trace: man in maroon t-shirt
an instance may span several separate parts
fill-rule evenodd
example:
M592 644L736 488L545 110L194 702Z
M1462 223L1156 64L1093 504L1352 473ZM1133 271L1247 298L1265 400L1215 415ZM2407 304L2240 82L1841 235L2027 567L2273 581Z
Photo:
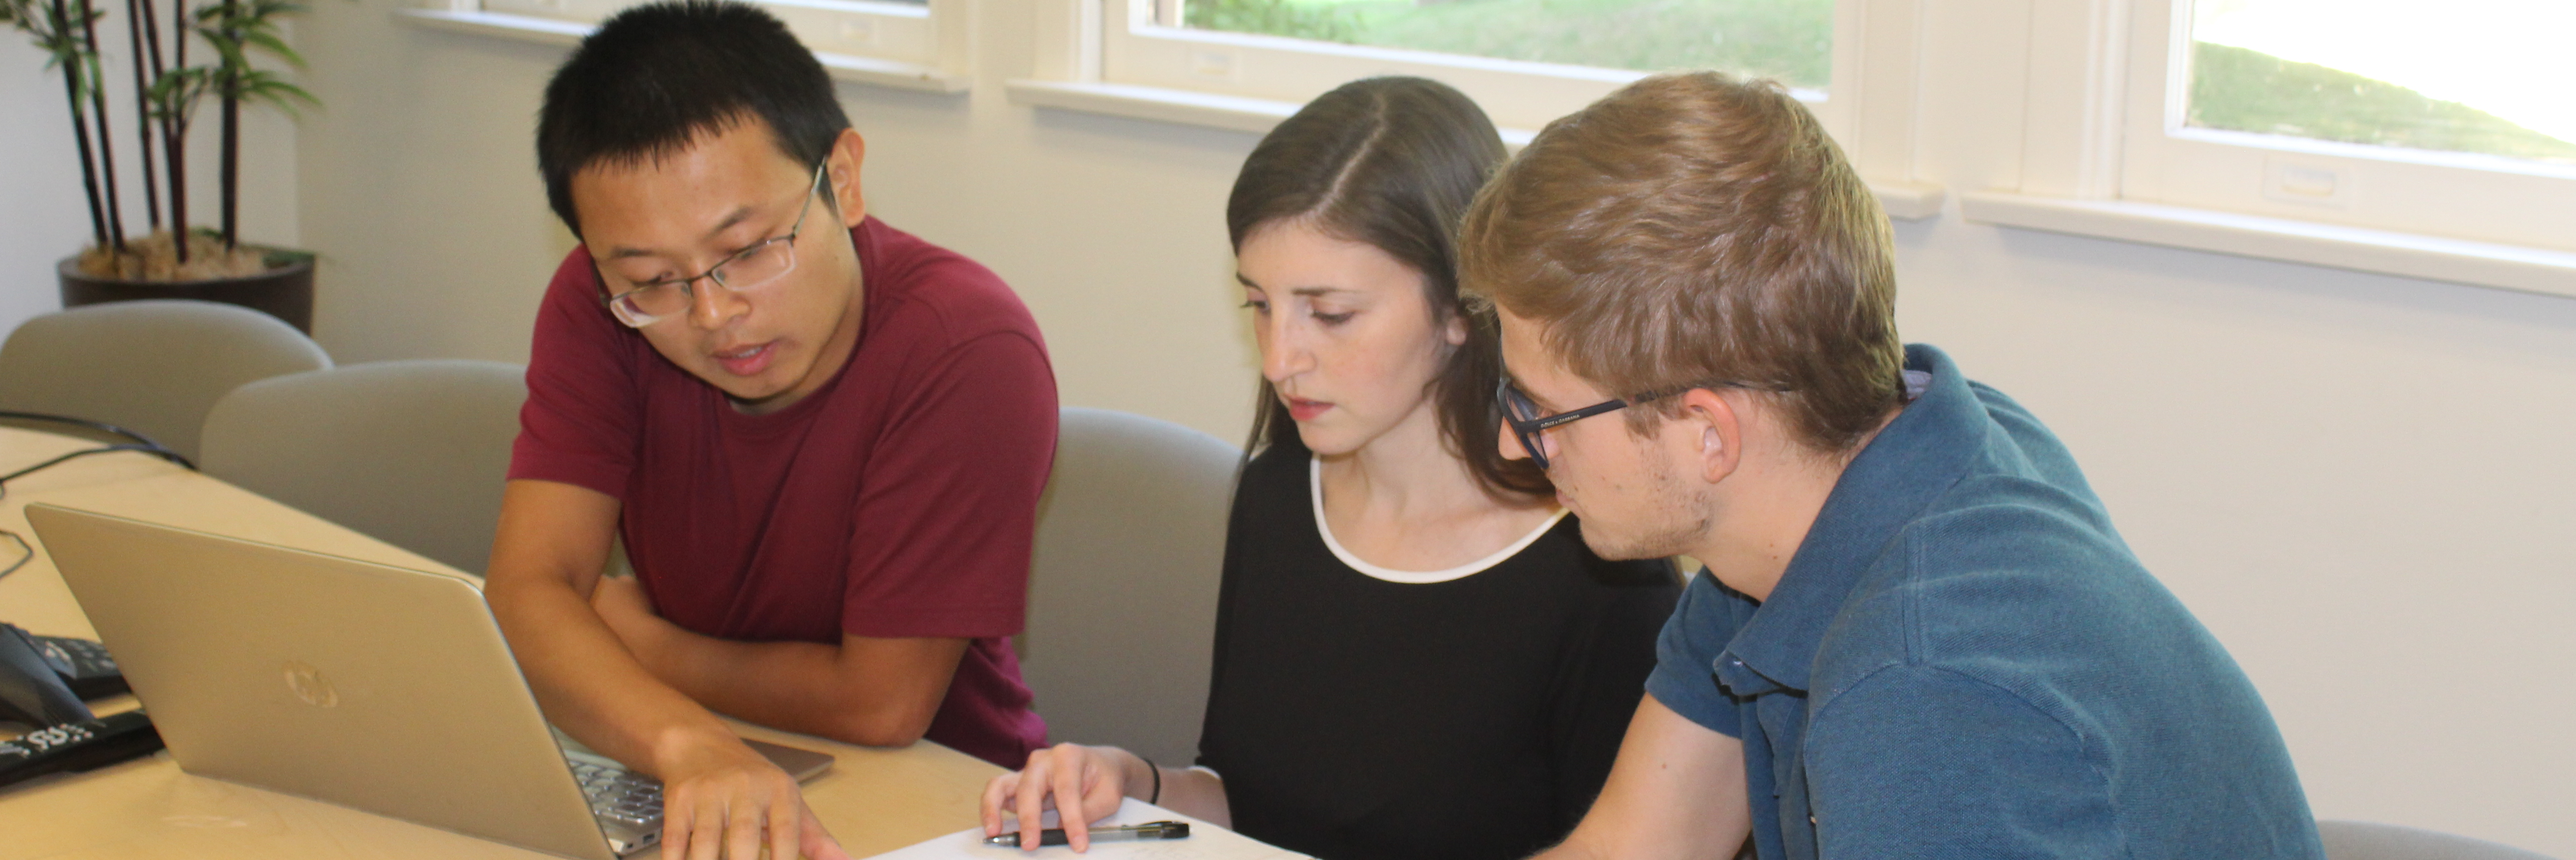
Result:
M1055 389L1040 336L1024 305L986 268L866 217L858 180L864 145L840 109L825 71L774 18L740 3L638 6L603 23L554 76L539 119L539 159L554 209L583 241L556 273L539 311L522 420L487 582L487 597L551 720L593 748L664 781L666 850L679 857L841 856L801 803L794 781L739 741L714 713L874 746L930 739L1011 768L1046 741L1006 637L1021 629L1035 507L1052 461ZM621 536L636 575L630 580L600 574Z

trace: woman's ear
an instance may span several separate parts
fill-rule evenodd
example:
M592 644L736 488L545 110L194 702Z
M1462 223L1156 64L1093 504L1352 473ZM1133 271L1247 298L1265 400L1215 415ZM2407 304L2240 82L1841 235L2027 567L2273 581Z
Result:
M1452 348L1463 346L1468 342L1470 321L1467 313L1463 310L1451 312L1443 326L1443 339Z

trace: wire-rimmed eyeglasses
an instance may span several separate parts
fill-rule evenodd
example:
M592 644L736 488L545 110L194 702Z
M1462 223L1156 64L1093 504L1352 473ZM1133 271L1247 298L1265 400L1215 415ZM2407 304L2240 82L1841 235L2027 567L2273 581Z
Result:
M771 237L737 252L698 275L684 278L671 278L645 283L603 299L604 304L626 326L640 328L686 312L694 301L691 284L704 278L735 292L747 291L775 282L796 268L794 246L823 182L829 159L817 164L813 177L807 186L804 204L787 234Z

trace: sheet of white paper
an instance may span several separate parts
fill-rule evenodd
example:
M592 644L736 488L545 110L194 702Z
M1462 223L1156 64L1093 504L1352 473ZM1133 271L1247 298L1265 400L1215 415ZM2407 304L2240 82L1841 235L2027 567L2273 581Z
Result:
M1095 842L1086 853L1077 855L1067 846L1042 847L1034 852L985 845L980 826L875 856L872 860L1061 860L1298 860L1303 856L1184 815L1130 798L1104 825L1121 825L1173 820L1189 822L1192 834L1185 839L1167 840Z

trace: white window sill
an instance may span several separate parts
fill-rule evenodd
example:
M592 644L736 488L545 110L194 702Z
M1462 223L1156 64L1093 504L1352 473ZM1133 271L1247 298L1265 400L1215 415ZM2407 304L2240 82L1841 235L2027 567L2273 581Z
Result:
M1012 79L1005 86L1013 104L1264 134L1302 107L1296 102L1125 84ZM1891 218L1918 220L1939 215L1946 192L1936 184L1873 182L1869 185ZM1499 131L1507 146L1516 152L1536 135L1534 130L1504 128Z
M398 20L431 29L564 46L574 46L595 28L593 24L492 12L425 9L397 9ZM815 56L833 79L898 89L945 94L964 93L971 87L971 78L922 65L867 57L816 52Z
M1964 218L1974 222L2370 272L2576 298L2576 253L2131 201L2070 199L2003 192L1972 192L1960 194Z

